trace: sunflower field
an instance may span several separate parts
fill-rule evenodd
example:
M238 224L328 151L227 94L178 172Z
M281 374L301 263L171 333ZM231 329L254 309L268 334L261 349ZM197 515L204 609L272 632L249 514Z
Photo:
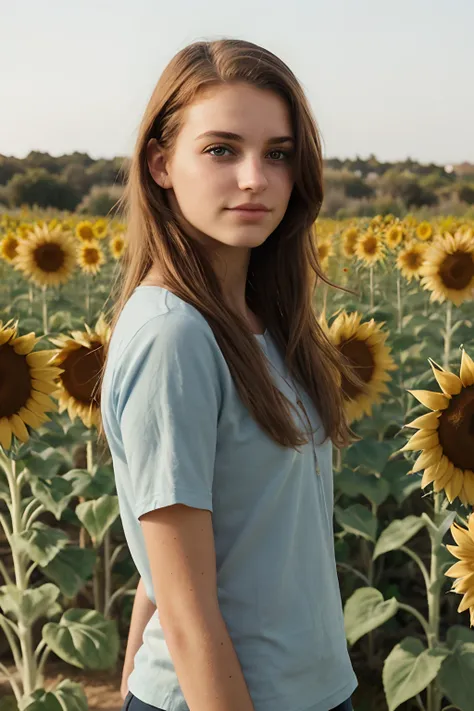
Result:
M449 216L422 223L409 214L403 220L390 215L341 221L318 219L314 233L321 264L330 280L347 290L335 290L322 282L316 286L314 304L321 327L367 385L361 393L343 382L348 416L358 440L344 450L334 450L335 510L335 549L344 608L346 635L359 685L353 697L354 711L405 710L436 711L474 711L474 544L474 284L474 222ZM99 402L96 387L110 333L106 307L114 279L127 246L125 225L114 219L84 219L70 213L31 213L27 209L0 216L0 544L0 690L0 711L88 710L85 686L65 677L56 685L46 684L48 666L57 658L69 669L112 670L120 667L138 576L125 544L109 451L97 435Z

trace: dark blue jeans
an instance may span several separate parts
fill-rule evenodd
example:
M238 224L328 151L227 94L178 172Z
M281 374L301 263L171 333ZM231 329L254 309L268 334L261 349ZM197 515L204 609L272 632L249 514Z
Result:
M128 692L121 711L162 711L164 710L141 701L130 692ZM332 709L327 710L329 711L353 711L351 700L350 698Z

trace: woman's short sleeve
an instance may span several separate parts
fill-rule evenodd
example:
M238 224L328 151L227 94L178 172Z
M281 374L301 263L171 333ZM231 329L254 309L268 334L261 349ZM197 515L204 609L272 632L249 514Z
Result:
M218 348L210 328L199 320L171 311L150 319L135 335L122 354L115 387L117 393L116 410L130 481L129 495L136 518L147 512L176 503L212 511L212 492L217 436L217 426L221 397L218 364Z

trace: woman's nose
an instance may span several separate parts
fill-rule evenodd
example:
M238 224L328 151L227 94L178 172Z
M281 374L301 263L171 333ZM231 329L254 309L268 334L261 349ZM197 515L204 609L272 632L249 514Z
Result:
M265 167L262 161L258 158L251 157L242 161L239 167L238 180L240 189L246 189L250 188L254 190L261 190L268 186L268 180L265 173Z

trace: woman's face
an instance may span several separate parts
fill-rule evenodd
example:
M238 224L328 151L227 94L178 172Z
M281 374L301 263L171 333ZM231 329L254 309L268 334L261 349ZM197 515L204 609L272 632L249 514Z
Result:
M187 232L198 238L209 238L230 246L252 248L261 245L280 223L285 213L293 187L292 152L294 148L294 138L287 104L274 92L259 89L244 83L216 87L202 94L185 112L183 124L177 138L173 154L167 162L154 139L148 144L148 164L154 180L168 191L169 201ZM244 203L263 204L267 211L256 213L234 210ZM237 135L233 137L218 135L224 132Z

